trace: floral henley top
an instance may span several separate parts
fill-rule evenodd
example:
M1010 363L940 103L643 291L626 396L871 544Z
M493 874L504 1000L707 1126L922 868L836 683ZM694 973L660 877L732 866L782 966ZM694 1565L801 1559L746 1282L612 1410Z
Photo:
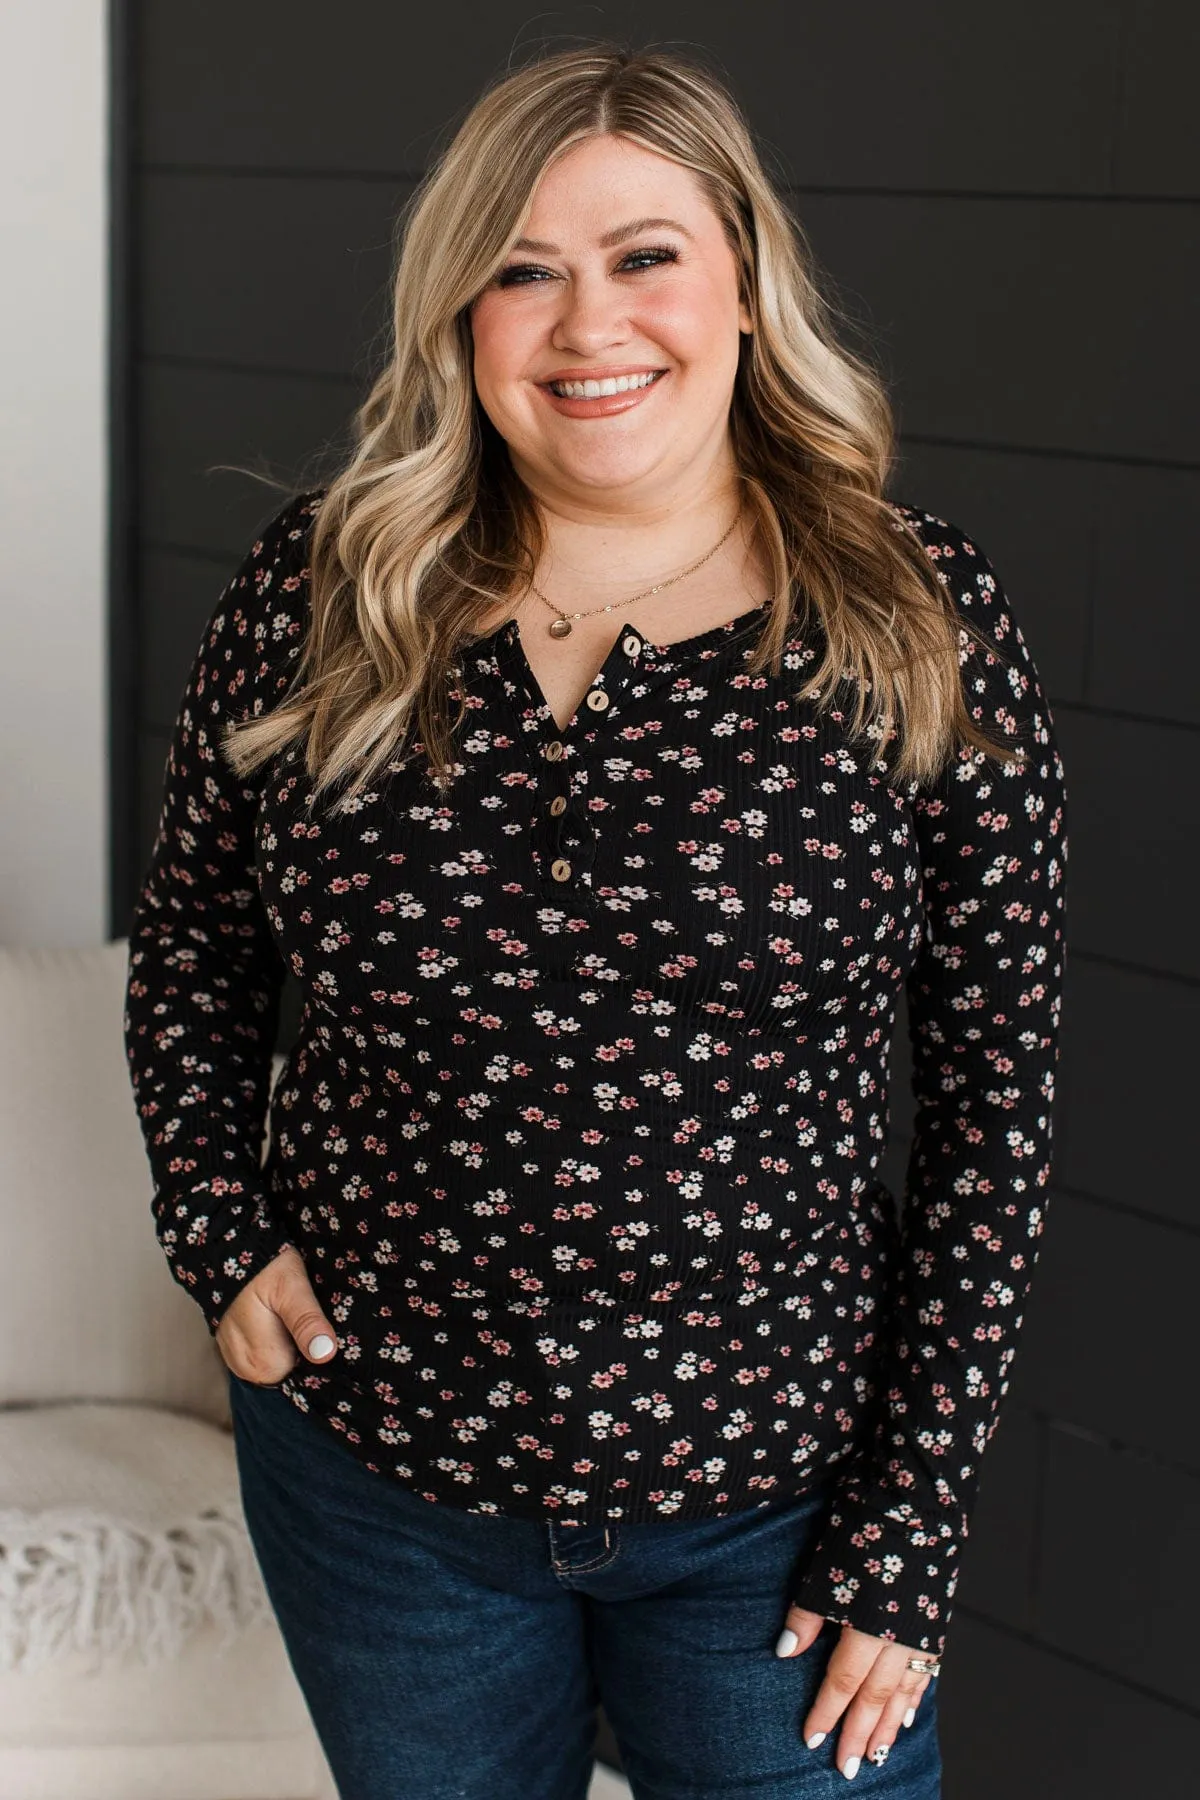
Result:
M964 690L974 718L994 737L1028 746L1024 763L960 751L934 785L891 785L885 763L795 693L817 664L812 632L792 636L778 677L745 668L761 609L666 646L627 618L581 707L560 731L534 679L513 620L462 650L451 679L468 698L451 784L430 781L415 739L343 818L303 808L309 782L295 745L243 783L219 751L224 723L270 710L288 686L307 626L307 543L320 489L294 496L268 524L222 592L199 644L166 763L160 825L130 927L124 1041L154 1185L153 1219L170 1268L215 1329L232 1298L287 1243L299 1250L340 1345L324 1368L300 1358L279 1389L381 1477L470 1512L573 1523L697 1519L768 1505L829 1483L828 1523L792 1602L867 1632L940 1654L985 1451L1008 1380L1045 1214L1064 961L1066 794L1050 708L1010 605L985 554L954 525L902 504L955 602L1004 654L995 658L959 633ZM874 1173L887 1142L889 1050L902 987L912 1047L915 1126L901 1207ZM302 988L301 1029L268 1095L286 970Z

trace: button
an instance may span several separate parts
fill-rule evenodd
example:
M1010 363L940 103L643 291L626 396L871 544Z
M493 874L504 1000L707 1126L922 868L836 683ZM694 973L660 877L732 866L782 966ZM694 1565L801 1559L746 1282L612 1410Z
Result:
M571 876L571 865L569 861L561 858L555 860L551 866L551 872L554 878L559 881L566 881Z
M593 710L603 710L609 706L610 698L608 694L602 687L590 690L586 697L586 704Z
M637 656L641 646L640 640L637 636L630 634L623 639L622 646L623 651L629 656Z
M544 755L547 760L556 761L560 759L565 751L562 741L554 740L546 744L544 748Z
M549 810L552 815L558 816L565 810L567 803L565 796L557 795L552 800L550 804Z

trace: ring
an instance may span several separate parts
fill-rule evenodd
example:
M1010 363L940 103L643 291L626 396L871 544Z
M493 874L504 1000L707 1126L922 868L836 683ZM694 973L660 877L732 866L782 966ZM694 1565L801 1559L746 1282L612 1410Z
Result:
M907 1659L907 1667L919 1673L935 1677L939 1675L941 1666L940 1659L914 1656Z

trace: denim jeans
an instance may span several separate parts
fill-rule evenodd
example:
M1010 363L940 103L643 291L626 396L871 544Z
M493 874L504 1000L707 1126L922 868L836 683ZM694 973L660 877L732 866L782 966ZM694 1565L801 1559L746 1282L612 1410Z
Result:
M839 1726L816 1751L805 1747L800 1731L841 1628L829 1623L807 1653L786 1659L773 1655L793 1585L827 1513L827 1488L712 1520L566 1525L477 1514L425 1500L398 1481L366 1468L324 1422L301 1413L283 1393L229 1376L240 1489L249 1533L291 1664L344 1800L585 1800L593 1767L598 1701L612 1727L635 1800L825 1800L842 1793L899 1800L939 1800L941 1767L936 1724L936 1680L925 1689L912 1728L901 1727L885 1764L866 1761L850 1783L835 1765Z

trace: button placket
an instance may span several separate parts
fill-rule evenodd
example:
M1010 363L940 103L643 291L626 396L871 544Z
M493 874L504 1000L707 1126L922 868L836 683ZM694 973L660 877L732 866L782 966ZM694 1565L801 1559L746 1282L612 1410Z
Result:
M595 856L594 828L571 809L572 788L570 759L581 749L576 740L583 726L585 709L597 722L616 700L621 685L634 678L646 646L636 628L625 626L572 718L563 729L558 726L530 666L514 620L502 633L498 647L500 668L511 683L510 698L515 702L514 688L522 689L537 713L538 737L536 749L546 767L538 783L543 795L536 814L545 849L540 858L544 878L554 890L579 889L578 876ZM577 842L581 826L592 832L592 845ZM522 727L531 734L532 721L526 715ZM576 835L568 840L567 831L574 826Z
M541 745L542 758L549 766L547 784L549 795L544 808L553 853L548 862L548 876L557 889L575 884L587 859L587 850L578 844L576 836L568 837L568 827L577 834L585 822L571 812L570 739L580 723L582 709L578 709L562 733L550 715L547 728L554 734ZM583 707L593 714L607 713L614 697L610 683L620 682L642 653L643 641L638 633L628 626L622 633L583 698ZM539 700L545 715L550 714L527 668L526 688L532 698ZM519 640L513 646L519 651Z
M555 736L542 745L543 760L550 766L548 785L553 789L545 806L547 833L550 845L549 876L557 888L570 882L575 870L564 843L564 826L570 802L570 775L567 747L561 738Z

